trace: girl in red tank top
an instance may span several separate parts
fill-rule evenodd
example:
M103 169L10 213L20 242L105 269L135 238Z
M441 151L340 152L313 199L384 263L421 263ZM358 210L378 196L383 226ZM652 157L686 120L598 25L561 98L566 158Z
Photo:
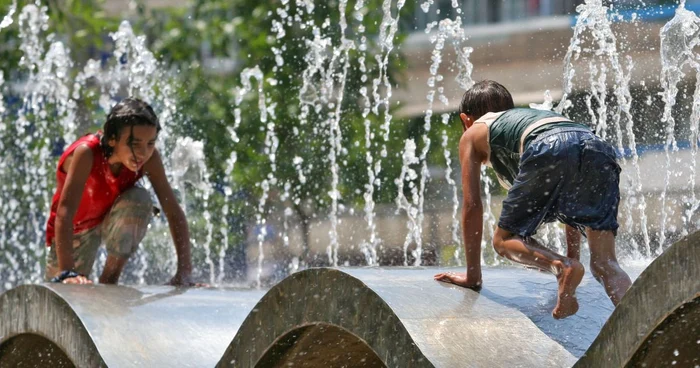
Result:
M83 191L79 206L73 220L73 232L78 233L91 229L101 224L105 216L121 193L134 186L138 179L142 177L142 171L121 170L118 176L113 174L100 144L102 132L96 134L89 134L79 139L67 148L59 160L57 174L57 187L53 197L50 216L47 225L46 243L50 246L55 236L55 223L56 213L67 175L63 168L66 159L73 156L75 149L80 146L87 146L93 155L93 163Z
M178 257L178 269L170 283L176 285L192 285L189 234L187 221L167 179L161 158L155 144L160 127L157 117L150 105L138 99L128 98L115 105L109 113L102 132L85 135L69 146L59 159L57 170L57 187L53 197L47 228L46 243L50 247L45 278L54 282L84 284L92 282L87 278L92 268L97 250L101 243L105 243L108 255L103 272L99 278L100 283L117 283L124 266L145 235L153 208L149 192L135 184L144 175L148 177L167 218Z

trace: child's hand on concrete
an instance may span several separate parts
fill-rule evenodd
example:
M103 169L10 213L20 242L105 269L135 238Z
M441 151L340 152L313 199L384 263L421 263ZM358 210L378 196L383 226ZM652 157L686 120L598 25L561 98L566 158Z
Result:
M174 286L197 287L209 287L209 285L204 283L198 283L193 281L190 273L179 272L166 284L169 285Z
M468 277L466 273L462 272L446 272L444 273L440 273L434 276L434 280L438 281L450 283L467 288L477 290L481 289L482 282L481 277Z
M70 278L68 278L62 281L63 284L94 284L91 280L84 276L80 275L78 275L78 276Z

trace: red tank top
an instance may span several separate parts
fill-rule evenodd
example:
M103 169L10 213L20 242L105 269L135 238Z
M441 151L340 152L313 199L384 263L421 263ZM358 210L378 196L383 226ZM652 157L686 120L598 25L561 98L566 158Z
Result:
M100 144L100 136L96 134L88 134L79 139L68 147L59 159L57 170L57 187L53 196L50 216L47 223L46 240L49 246L55 235L55 224L56 212L67 174L62 168L66 158L70 156L79 145L87 145L93 153L93 164L85 185L81 200L73 221L73 234L93 228L101 223L117 198L121 193L130 188L141 178L142 172L136 173L124 167L120 171L118 177L113 174L105 157Z

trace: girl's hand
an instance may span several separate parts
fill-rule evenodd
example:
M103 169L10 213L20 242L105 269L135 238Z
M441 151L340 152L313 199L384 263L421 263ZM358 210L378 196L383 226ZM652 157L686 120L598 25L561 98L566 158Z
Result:
M85 276L76 272L72 270L64 270L58 275L51 279L50 281L54 283L73 284L92 284L93 282Z
M71 278L67 278L62 281L63 284L93 284L92 280L91 280L84 276L80 275Z

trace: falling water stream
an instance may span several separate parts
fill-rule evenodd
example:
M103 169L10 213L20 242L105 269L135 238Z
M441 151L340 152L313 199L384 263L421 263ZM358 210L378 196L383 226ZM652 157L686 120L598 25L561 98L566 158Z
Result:
M640 250L635 243L634 248L649 255L651 242L648 233L646 200L642 192L642 181L635 136L633 132L634 122L630 109L632 100L629 88L629 80L633 61L628 59L629 68L625 70L620 62L617 41L611 27L611 22L607 7L603 6L602 0L587 0L577 7L578 16L571 41L564 60L564 94L555 111L565 113L572 105L568 99L573 87L573 79L575 74L574 61L588 56L589 64L589 94L586 101L592 127L605 140L611 128L615 134L614 143L620 152L625 152L625 138L630 152L633 170L624 172L621 180L627 194L623 196L622 215L626 218L627 231L631 233L633 225L633 210L637 207L644 250ZM608 89L607 85L608 67L613 75L612 91L617 103L615 108L609 115L607 97ZM583 45L586 37L591 37L593 44L592 48ZM623 156L621 160L623 166L628 159ZM596 101L597 109L593 110L593 101ZM608 126L611 119L614 127ZM637 241L632 237L632 243Z
M685 1L681 1L674 17L661 29L661 57L662 69L660 79L664 90L662 97L664 104L663 114L661 120L666 123L666 137L664 146L665 158L665 177L663 190L661 194L662 201L661 226L659 233L659 246L656 250L656 255L660 254L666 244L666 225L670 212L667 206L667 194L671 177L677 171L672 162L674 153L678 153L678 148L675 133L675 120L673 113L677 95L679 91L678 86L684 75L683 68L688 67L695 73L696 82L690 119L690 143L692 160L690 166L690 177L688 188L690 196L683 220L686 227L690 227L693 215L700 205L695 192L695 184L698 144L698 125L700 118L700 77L700 55L693 49L700 44L700 19L692 12L685 9Z

